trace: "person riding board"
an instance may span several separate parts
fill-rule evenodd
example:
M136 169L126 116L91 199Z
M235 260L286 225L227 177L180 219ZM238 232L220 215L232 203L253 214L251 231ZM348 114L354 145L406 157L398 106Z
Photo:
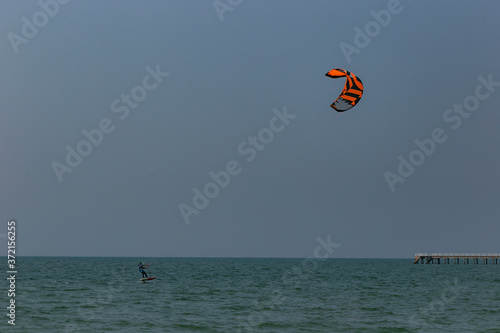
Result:
M139 268L139 270L142 274L142 278L146 277L147 279L148 277L144 269L145 268L143 264L141 263L143 262L139 262L138 266Z

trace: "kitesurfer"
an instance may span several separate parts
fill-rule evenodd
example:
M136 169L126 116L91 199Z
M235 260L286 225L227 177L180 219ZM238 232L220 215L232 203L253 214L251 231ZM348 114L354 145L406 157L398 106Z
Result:
M139 270L142 274L142 278L148 278L148 277L144 269L145 268L142 263L143 262L139 262L138 266L139 268Z

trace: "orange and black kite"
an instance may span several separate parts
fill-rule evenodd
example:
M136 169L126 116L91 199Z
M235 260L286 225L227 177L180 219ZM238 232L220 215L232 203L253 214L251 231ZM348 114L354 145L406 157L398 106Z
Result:
M339 97L335 101L331 106L334 109L338 112L343 112L349 110L357 104L361 98L363 93L363 85L361 80L349 71L339 68L330 70L328 73L324 74L329 77L334 78L346 77L346 82L343 90Z

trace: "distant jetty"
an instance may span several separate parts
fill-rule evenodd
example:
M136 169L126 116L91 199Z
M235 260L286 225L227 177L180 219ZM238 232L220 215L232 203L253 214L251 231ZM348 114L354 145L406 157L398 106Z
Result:
M478 264L481 259L483 264L487 264L490 259L492 264L498 264L498 259L500 259L500 253L416 253L415 256L414 264L442 264Z

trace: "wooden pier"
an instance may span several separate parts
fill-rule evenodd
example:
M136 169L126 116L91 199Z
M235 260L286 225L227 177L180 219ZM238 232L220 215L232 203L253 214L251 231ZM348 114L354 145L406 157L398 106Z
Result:
M488 264L489 259L492 264L498 264L498 259L500 259L500 253L416 253L415 256L414 264L442 264L440 263L447 264L478 264L481 259L483 264Z

